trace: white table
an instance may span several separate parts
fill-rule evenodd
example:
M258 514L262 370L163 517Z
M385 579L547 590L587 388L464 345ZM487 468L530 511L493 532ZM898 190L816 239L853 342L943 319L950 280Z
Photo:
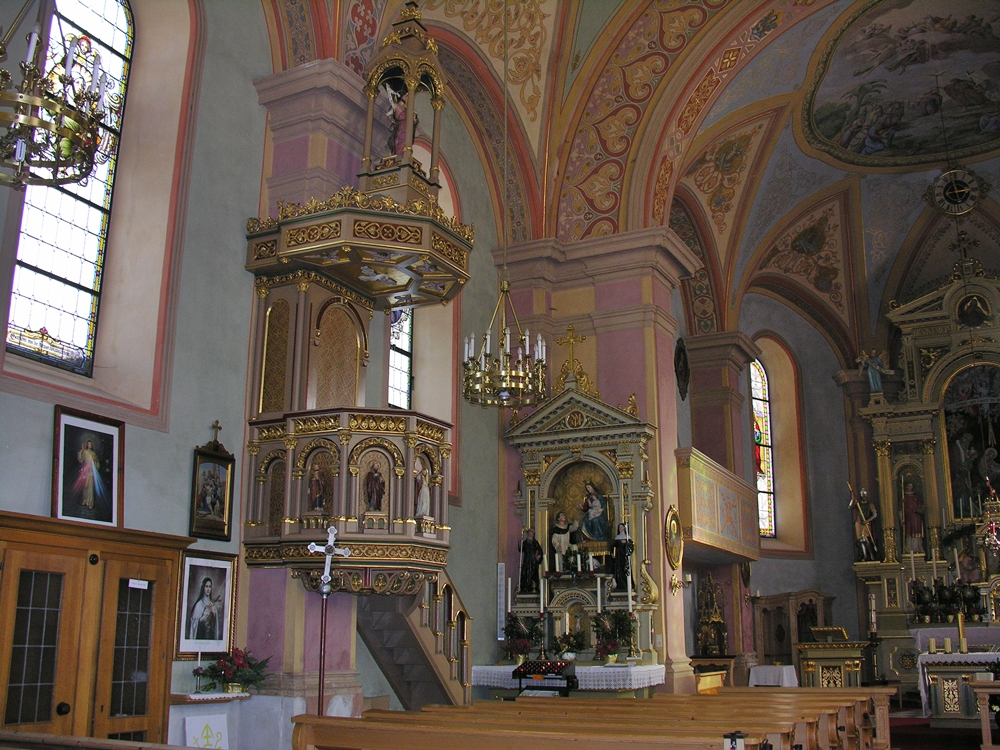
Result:
M579 682L579 690L621 691L642 689L665 683L665 667L661 665L642 665L638 666L577 666L575 672ZM518 689L518 680L512 677L513 665L503 666L472 666L472 685L509 689ZM523 681L526 687L535 686L560 686L566 684L562 679L548 679L537 681L527 679Z
M749 676L748 685L752 687L757 686L799 687L799 683L794 665L767 666L762 665L751 667Z

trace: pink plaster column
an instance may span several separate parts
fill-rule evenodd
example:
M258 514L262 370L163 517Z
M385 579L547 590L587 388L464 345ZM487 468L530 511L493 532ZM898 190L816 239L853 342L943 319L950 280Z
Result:
M673 232L664 228L652 228L565 244L553 238L526 243L507 249L514 301L523 325L544 335L550 345L572 324L578 334L596 338L596 372L585 366L606 403L625 408L631 395L635 396L639 418L656 426L655 444L649 445L649 478L653 491L653 506L648 515L651 539L660 539L668 507L677 503L677 477L674 451L677 446L676 386L673 361L677 322L670 316L671 297L680 281L699 267L700 262ZM668 584L671 572L661 543L649 544L650 573L660 590L658 610L653 613L652 643L658 660L666 666L666 689L672 692L694 692L694 679L685 644L685 618L683 596L672 596ZM561 312L552 301L555 294L593 301L592 308ZM508 450L507 476L510 483L518 473L517 454ZM506 560L516 562L516 536L510 535ZM554 383L562 363L554 358L548 363ZM509 533L519 526L510 522Z
M689 336L686 343L691 372L690 396L691 397L692 445L741 478L745 478L744 451L750 432L744 397L741 392L741 384L747 364L760 355L760 350L747 335L739 331Z

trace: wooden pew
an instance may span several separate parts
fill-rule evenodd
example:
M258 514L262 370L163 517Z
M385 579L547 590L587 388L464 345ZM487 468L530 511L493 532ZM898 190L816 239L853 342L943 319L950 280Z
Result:
M665 697L674 699L668 704L661 701L627 701L584 698L561 698L557 701L541 698L520 698L514 703L497 701L479 702L463 711L490 715L499 719L535 715L544 717L548 720L564 720L575 723L578 716L614 716L647 725L651 722L666 723L676 722L709 721L718 726L729 727L728 731L762 728L760 722L783 722L782 727L793 724L794 738L788 741L796 741L808 750L819 750L819 723L823 716L823 709L829 710L825 703L821 706L758 705L750 716L744 711L747 701L718 700L715 696L678 695ZM833 727L833 742L826 747L838 748L834 710L833 721L828 722L828 727ZM454 709L446 706L425 706L424 711L448 712ZM784 742L777 732L772 730L768 733L776 735L776 745Z
M488 724L460 723L449 715L407 711L408 720L392 720L381 717L355 719L301 715L293 717L293 750L467 750L470 746L480 750L509 750L513 747L529 747L533 750L566 750L568 741L586 743L589 748L617 750L626 742L631 750L718 750L724 731L680 730L644 729L621 726L595 729L532 722L529 726L511 725L495 722ZM745 740L746 750L758 750L765 735L761 734L748 734Z
M720 689L720 695L730 694L745 695L754 692L766 695L786 693L822 695L855 696L857 703L856 718L859 724L864 724L864 715L868 714L874 721L874 736L871 743L874 750L888 750L891 746L889 722L889 706L891 698L899 691L897 686L874 686L859 688L811 688L741 687L725 686Z

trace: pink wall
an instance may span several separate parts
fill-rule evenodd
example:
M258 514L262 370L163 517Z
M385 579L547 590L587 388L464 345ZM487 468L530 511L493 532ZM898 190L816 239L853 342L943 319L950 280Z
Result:
M283 569L271 569L251 568L248 572L249 583L247 587L248 605L247 648L258 658L272 657L270 664L276 670L281 669L284 657L284 606L286 586L290 583L301 584L291 581L288 571Z
M274 144L272 163L272 176L277 176L295 171L304 170L308 163L309 139L307 135Z

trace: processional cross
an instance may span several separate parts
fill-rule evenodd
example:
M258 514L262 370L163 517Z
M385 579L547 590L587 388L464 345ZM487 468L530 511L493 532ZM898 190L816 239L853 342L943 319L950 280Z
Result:
M319 715L324 715L325 652L326 648L326 629L328 598L332 590L331 562L334 556L347 557L351 555L350 549L336 547L337 529L332 525L328 529L328 541L326 545L310 543L307 548L309 552L313 554L320 553L325 554L325 562L324 571L320 579L319 592L323 598L321 614L318 700L317 711Z

